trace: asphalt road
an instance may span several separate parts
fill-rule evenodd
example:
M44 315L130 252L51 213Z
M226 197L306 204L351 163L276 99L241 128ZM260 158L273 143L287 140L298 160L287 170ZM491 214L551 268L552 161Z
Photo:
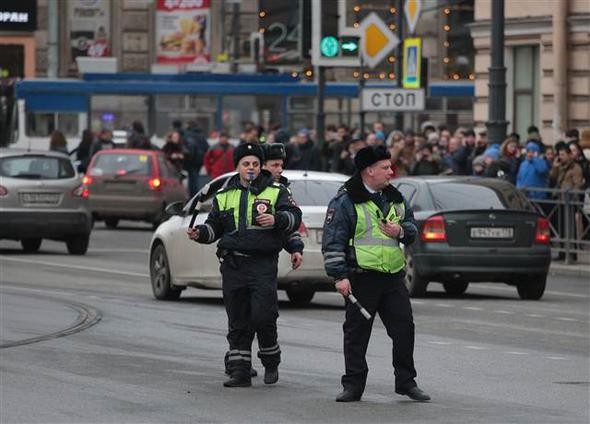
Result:
M449 298L438 287L426 298L412 301L417 331L415 354L419 385L433 397L432 403L416 403L394 394L390 343L381 322L376 322L367 357L370 369L364 401L347 405L334 402L343 368L342 341L343 300L335 293L318 293L309 307L292 307L281 292L279 336L283 354L279 384L266 387L259 376L251 389L222 388L226 318L219 291L186 290L178 302L159 302L152 298L148 279L147 248L151 233L148 226L123 223L123 229L107 230L99 223L93 232L89 253L83 257L68 256L64 244L44 241L39 254L23 255L18 243L0 240L0 423L82 423L297 422L522 423L585 423L589 422L590 282L577 277L550 276L547 292L541 301L520 301L513 287L491 284L472 285L463 297ZM254 366L262 371L257 359Z

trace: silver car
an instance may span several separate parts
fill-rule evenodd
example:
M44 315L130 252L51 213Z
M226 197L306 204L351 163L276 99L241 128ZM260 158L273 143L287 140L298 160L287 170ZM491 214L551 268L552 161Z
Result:
M0 149L0 239L19 240L25 252L34 252L38 251L44 238L54 240L65 241L69 253L80 255L87 251L92 224L91 214L87 208L88 193L83 184L69 157L61 153L45 151L31 151L12 149Z
M187 286L209 289L221 289L221 277L216 252L216 244L200 244L188 239L186 232L196 208L199 212L195 220L195 225L204 223L212 204L213 196L234 173L230 173L219 177L211 182L185 204L179 203L171 204L166 211L173 216L158 227L152 238L150 249L150 273L153 292L157 299L166 300L177 299ZM334 290L333 280L326 275L321 251L322 229L328 203L348 177L340 174L299 171L285 171L283 175L290 180L293 197L302 210L303 214L302 224L299 230L305 245L303 266L293 271L289 254L284 250L279 254L278 273L278 288L285 290L290 301L297 304L305 304L311 301L316 291L329 291Z

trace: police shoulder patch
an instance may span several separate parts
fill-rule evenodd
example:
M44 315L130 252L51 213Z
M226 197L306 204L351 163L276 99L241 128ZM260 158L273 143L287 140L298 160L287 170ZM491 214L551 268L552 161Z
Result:
M335 215L335 211L337 211L333 208L329 208L326 213L325 221L325 225L328 225L332 223Z

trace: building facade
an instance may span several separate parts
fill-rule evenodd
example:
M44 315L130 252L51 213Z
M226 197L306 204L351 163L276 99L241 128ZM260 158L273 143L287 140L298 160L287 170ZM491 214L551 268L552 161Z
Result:
M505 0L505 33L506 99L506 118L509 122L508 133L515 132L526 138L527 126L534 125L540 129L544 143L553 144L561 138L566 129L590 127L590 3L586 0ZM470 27L476 51L475 62L476 83L475 88L474 119L477 125L483 126L488 118L488 68L490 64L490 52L491 0L477 0L475 4L475 22Z
M157 74L218 73L289 75L309 86L316 78L309 56L311 0L120 0L21 0L36 9L36 25L23 33L0 31L0 63L11 63L10 54L22 52L22 71L8 76L14 78L71 78L84 80L83 74L102 72L120 75L134 74L145 82ZM289 130L315 127L318 104L315 92L285 97L273 92L252 94L206 92L195 86L191 92L117 93L113 86L113 92L90 92L88 100L65 104L58 110L54 104L40 101L26 103L23 132L32 137L45 137L55 129L60 129L68 136L74 137L87 127L96 130L103 128L121 129L135 119L144 122L152 134L163 137L173 119L194 120L206 131L222 127L238 135L242 122L251 121L264 126L279 122L287 123ZM473 0L423 0L421 15L414 35L423 39L423 54L428 60L428 80L436 84L456 84L461 94L453 86L431 89L424 111L405 114L404 127L418 128L423 121L455 127L472 123L472 94L474 59L473 46L465 25L473 20ZM335 68L327 72L328 85L338 83L348 84L356 90L362 78L368 84L395 84L396 53L393 49L375 69ZM376 13L392 31L396 31L396 20L402 13L396 0L346 0L347 25L354 26L371 13ZM325 99L326 124L359 125L360 99L344 86L347 95L328 94ZM367 112L365 123L381 119L391 129L394 124L394 114L389 112ZM14 107L3 107L0 121L11 123ZM258 56L253 48L262 38L264 48ZM338 4L337 0L323 0L328 4ZM23 48L12 48L18 42Z

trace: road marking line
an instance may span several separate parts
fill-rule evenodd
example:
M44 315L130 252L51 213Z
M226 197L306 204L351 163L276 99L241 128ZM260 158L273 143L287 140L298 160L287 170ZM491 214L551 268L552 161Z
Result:
M426 303L423 301L413 300L412 298L411 303L413 304L415 304L422 305Z
M477 311L482 311L485 309L478 307L463 307L463 309Z
M473 286L474 288L480 286L478 287L489 289L501 291L508 291L513 293L515 292L514 288L504 287L496 285L489 285L484 283L482 284L474 284L469 287ZM589 295L570 293L565 292L553 291L546 290L544 293L546 295L548 294L568 297L585 298L589 298Z
M572 318L562 317L557 317L556 319L561 321L574 322L578 322L578 320Z
M143 249L123 248L92 248L87 251L92 252L109 252L130 253L145 253L145 254L149 253L149 249Z
M435 306L442 307L451 307L452 305L444 303L436 303Z
M500 314L514 314L514 312L503 310L496 310L493 312Z
M85 271L90 271L113 274L149 278L149 274L145 273L140 273L136 272L115 270L103 268L74 265L60 264L49 262L32 260L28 259L26 260L22 259L3 256L0 256L0 261L11 261L21 263L42 265L63 268L75 269Z
M450 342L438 341L429 341L428 343L439 345L448 345L452 344Z
M487 348L479 346L467 345L463 347L467 349L478 350L487 350Z
M504 353L508 354L517 355L526 355L528 354L524 352L512 351L505 351Z
M549 358L547 359L558 360L565 360L568 358L557 356L550 356L546 358Z
M544 318L545 316L546 315L536 314L525 314L526 316L534 318Z

